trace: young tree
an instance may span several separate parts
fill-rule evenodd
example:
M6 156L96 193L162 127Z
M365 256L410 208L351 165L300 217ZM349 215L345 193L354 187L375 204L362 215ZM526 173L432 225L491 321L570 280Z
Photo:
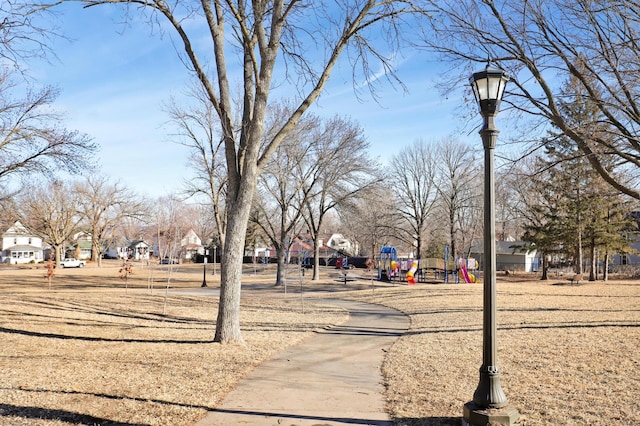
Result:
M180 242L186 231L186 226L189 222L185 213L185 208L180 200L176 196L170 195L170 196L158 198L151 213L150 222L154 232L154 239L157 245L154 249L160 259L168 259L170 263L179 255L180 247Z
M81 0L88 6L119 3L140 8L130 13L148 13L150 20L164 18L183 43L185 61L204 89L219 119L224 146L228 177L226 206L227 218L222 259L220 299L214 341L230 343L243 341L239 321L242 262L246 230L259 173L308 108L319 98L338 60L348 51L354 63L354 73L368 83L371 89L380 79L371 78L375 71L370 65L379 64L393 79L393 67L388 56L373 47L387 47L395 53L400 34L414 34L404 29L415 28L416 20L407 16L422 14L411 1L358 2L354 1L306 2L277 0L248 2L218 0L195 2L151 0ZM299 94L296 107L278 131L265 140L265 120L272 89L277 81L273 77L284 79L291 77ZM235 105L232 98L235 69L241 75L242 102ZM199 28L195 19L206 25L211 42L207 45L201 33L189 33L190 29ZM203 59L210 54L214 63L209 68ZM276 68L285 74L274 75Z
M513 77L504 98L504 104L513 106L512 111L523 113L533 131L538 127L544 130L551 123L576 146L593 169L614 189L640 200L640 138L638 134L640 123L640 75L637 71L640 53L636 43L640 36L640 9L637 1L577 0L560 0L516 2L505 0L441 0L429 2L433 8L432 29L422 39L425 46L439 53L463 73L452 80L449 89L468 78L470 62L486 63L488 57L510 73ZM577 126L562 106L565 101L562 81L566 81L571 77L597 109L600 131L594 135L589 126ZM625 180L620 179L623 169Z

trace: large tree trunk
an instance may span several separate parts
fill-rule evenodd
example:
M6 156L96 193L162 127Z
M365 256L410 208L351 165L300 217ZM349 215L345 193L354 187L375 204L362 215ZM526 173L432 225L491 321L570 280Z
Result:
M102 259L101 252L97 244L93 244L93 241L92 243L92 249L91 260L97 263L97 266L100 267L102 266Z
M222 343L244 343L240 328L240 307L242 271L246 233L250 210L255 187L251 182L255 182L255 178L249 177L245 183L243 190L238 191L237 201L230 206L228 215L225 244L222 249L221 264L221 282L218 312L214 341Z

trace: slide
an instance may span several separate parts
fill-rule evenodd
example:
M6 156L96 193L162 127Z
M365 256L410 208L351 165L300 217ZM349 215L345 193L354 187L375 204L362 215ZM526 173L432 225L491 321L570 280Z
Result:
M418 262L414 260L411 265L411 267L407 272L406 276L408 284L414 284L416 283L415 278L415 272L417 271L418 267Z
M469 273L466 265L464 260L459 261L459 268L460 268L459 272L465 283L474 283L475 281L475 277L474 275Z

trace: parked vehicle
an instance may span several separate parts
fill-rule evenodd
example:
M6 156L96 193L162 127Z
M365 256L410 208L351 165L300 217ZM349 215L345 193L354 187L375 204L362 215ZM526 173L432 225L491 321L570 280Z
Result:
M73 258L66 258L60 261L60 265L64 268L75 268L73 267L81 268L85 266L86 265L86 261Z
M168 259L170 258L166 257L162 259L160 263L163 264L179 264L179 260L175 258Z

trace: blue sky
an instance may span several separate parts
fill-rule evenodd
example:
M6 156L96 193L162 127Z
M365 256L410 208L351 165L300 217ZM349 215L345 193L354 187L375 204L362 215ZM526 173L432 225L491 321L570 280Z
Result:
M169 36L152 35L148 25L123 27L120 12L111 7L95 7L83 10L77 5L67 4L58 22L63 32L72 41L56 40L52 46L58 58L49 62L31 63L31 73L39 84L50 84L62 89L55 106L67 115L66 127L88 134L100 146L99 159L102 174L119 181L140 194L156 197L179 191L183 181L191 176L187 163L188 153L185 148L169 140L166 114L162 108L171 96L180 98L189 84L190 76L179 59ZM446 100L433 86L438 67L423 53L410 53L399 61L398 72L410 93L384 85L377 104L365 91L360 102L354 94L350 71L342 67L334 74L318 104L312 109L315 114L330 116L337 114L349 117L363 127L374 156L384 161L419 138L433 141L455 133L462 123L453 111L462 102L460 98ZM463 134L457 137L474 141L478 138L474 130L471 135Z

